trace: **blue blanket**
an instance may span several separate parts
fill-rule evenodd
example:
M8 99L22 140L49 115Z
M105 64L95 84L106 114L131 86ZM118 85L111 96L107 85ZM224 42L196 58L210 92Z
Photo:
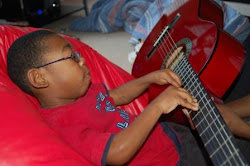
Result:
M132 35L131 38L130 43L137 45L138 39L146 39L146 38L162 15L167 13L172 7L172 10L182 3L189 0L99 0L94 4L90 13L88 17L84 17L73 20L68 27L72 30L83 31L97 31L105 33L113 32L119 30L123 29ZM222 6L224 14L224 30L229 33L241 42L243 42L250 33L250 26L249 21L247 17L241 15L240 13L224 3L220 0L213 0Z
M148 8L154 0L98 0L93 6L90 13L87 17L78 18L74 20L70 23L69 27L71 30L82 31L97 31L105 33L112 32L122 29L123 29L131 34L133 30L137 23L144 14Z
M189 1L187 0L155 0L144 14L144 15L137 24L132 34L130 41L133 44L137 44L139 38L140 39L146 39L146 38L161 16L167 13L172 11L170 10L175 10L180 5L186 1ZM222 0L213 0L221 6L223 11L224 17L224 30L233 36L238 40L243 43L247 37L250 33L250 26L248 18L240 14L240 13L221 1Z

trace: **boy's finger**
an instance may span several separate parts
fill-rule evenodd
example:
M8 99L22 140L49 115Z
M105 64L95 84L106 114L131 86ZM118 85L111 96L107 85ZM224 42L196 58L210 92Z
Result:
M178 86L181 86L182 84L181 78L174 72L172 70L168 70L171 71L169 73L172 78L178 83Z
M181 96L185 99L190 103L197 103L197 101L194 96L193 96L186 90L182 88L178 88L178 89L180 92Z
M183 96L182 100L180 100L181 103L179 104L186 108L190 109L194 111L198 111L199 109L199 104L198 103L193 101L191 96L191 100L190 97L187 95L183 95L182 98Z
M168 83L176 87L180 87L182 85L170 76L172 78L166 82L168 82Z
M191 119L190 114L189 114L187 109L182 109L183 113L185 114L192 129L195 130L195 126L192 120Z

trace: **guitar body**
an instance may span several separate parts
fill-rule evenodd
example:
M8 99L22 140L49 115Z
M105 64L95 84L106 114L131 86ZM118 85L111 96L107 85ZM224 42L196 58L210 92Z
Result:
M215 9L207 9L216 5L212 2L203 0L200 4L198 0L191 0L188 1L171 14L168 16L164 14L152 31L151 33L145 41L137 56L132 69L132 75L135 77L139 77L156 70L164 68L162 54L167 54L167 52L170 52L173 45L165 47L163 53L162 49L156 49L153 55L147 58L147 56L153 46L159 35L166 25L169 25L176 15L180 13L181 16L174 26L171 32L171 36L176 45L184 47L185 52L188 52L188 59L207 91L212 96L222 99L224 94L229 88L239 73L241 69L245 55L245 51L242 45L232 37L221 29L216 26L218 25L209 20L205 20L198 15L200 14L206 18L217 18L217 15L211 16L218 13L212 11ZM152 86L149 90L149 95L151 100L155 98L165 87ZM206 13L200 11L199 9L205 9L211 12L206 15ZM186 38L188 38L189 42L185 42ZM219 23L218 19L215 22Z
M132 75L138 77L145 75L153 71L161 69L169 68L179 75L182 80L182 86L196 98L199 104L199 111L187 110L205 147L213 164L217 166L226 165L248 165L236 144L230 131L215 105L210 96L214 96L218 99L222 99L224 95L236 78L240 71L244 60L245 52L243 46L228 34L221 29L223 17L218 9L218 5L211 1L207 0L177 0L172 6L180 4L177 10L172 10L168 15L163 15L150 34L144 43L138 54L133 66ZM187 124L186 118L182 112L177 109L169 114L170 120L183 124ZM168 86L162 86L152 85L149 89L149 97L151 101L160 94ZM216 18L213 23L213 18Z

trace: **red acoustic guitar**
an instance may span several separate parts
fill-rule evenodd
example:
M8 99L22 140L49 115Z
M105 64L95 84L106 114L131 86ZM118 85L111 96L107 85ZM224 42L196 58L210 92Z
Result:
M132 69L132 76L139 77L156 70L170 68L182 78L183 87L189 91L192 95L196 97L199 103L200 109L197 113L189 110L190 115L202 140L205 147L214 165L248 165L235 143L232 135L210 97L211 96L221 99L225 93L230 87L239 73L243 64L245 53L243 46L228 34L222 30L223 20L223 12L217 4L208 0L176 0L175 4L180 5L176 10L170 11L168 15L163 15L154 28L144 43L138 54ZM149 89L149 96L151 101L168 86L162 86L152 85ZM180 112L175 111L171 118L179 120L179 123L185 123Z

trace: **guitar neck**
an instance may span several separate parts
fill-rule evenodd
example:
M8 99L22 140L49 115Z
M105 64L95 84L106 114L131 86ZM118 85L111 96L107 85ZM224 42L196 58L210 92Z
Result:
M214 164L219 166L224 165L248 165L234 141L234 139L232 135L212 100L210 98L208 94L199 79L197 75L194 71L187 58L184 56L178 64L173 70L175 72L182 78L183 83L183 87L189 91L198 101L200 109L196 112L189 110L190 115L193 121L207 151L211 159Z

